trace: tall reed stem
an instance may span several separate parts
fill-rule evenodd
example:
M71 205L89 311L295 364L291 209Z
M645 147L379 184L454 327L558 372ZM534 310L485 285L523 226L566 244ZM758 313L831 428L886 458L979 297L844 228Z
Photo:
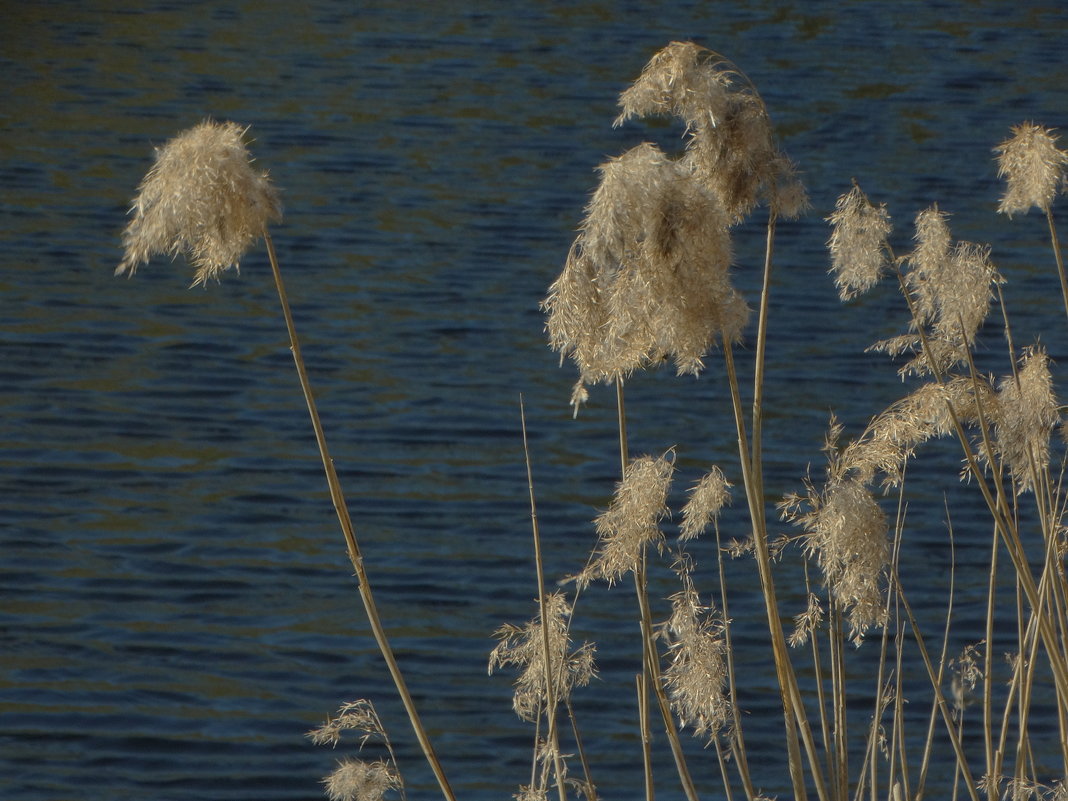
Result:
M530 502L538 591L539 612L541 621L542 645L545 663L546 691L546 714L548 722L548 739L553 759L559 797L560 801L566 801L566 792L558 738L557 721L557 702L554 685L556 677L552 660L552 650L550 646L549 621L545 589L543 561L531 462L527 432L524 403L520 395L520 409L522 436ZM563 671L562 663L559 670Z
M800 729L819 798L823 801L829 801L819 758L800 694L783 630L771 569L771 559L768 545L762 494L758 497L754 488L760 485L753 476L748 441L731 344L725 339L722 344L728 375L737 432L740 460L753 532L754 549L766 611L774 661L784 712L790 772L796 801L804 801L807 797L805 778L801 762L798 733Z
M290 339L290 346L308 409L330 491L331 498L341 526L350 560L354 568L359 592L374 636L408 715L415 734L447 801L457 801L418 714L414 703L392 651L377 608L364 567L362 556L333 461L329 454L325 437L308 378L272 239L265 227L263 234Z
M1051 207L1047 207L1046 212L1046 216L1051 238L1051 243L1054 254L1066 312L1068 315L1068 278L1066 274L1060 250L1059 241L1053 216Z
M681 783L689 801L698 801L698 795L687 765L683 749L664 689L659 664L659 656L653 636L653 622L648 598L645 555L644 550L634 573L635 588L639 607L643 652L643 674L657 701ZM622 475L625 475L629 460L623 380L618 377L616 381L619 442ZM647 703L641 707L643 733L649 731L648 708Z

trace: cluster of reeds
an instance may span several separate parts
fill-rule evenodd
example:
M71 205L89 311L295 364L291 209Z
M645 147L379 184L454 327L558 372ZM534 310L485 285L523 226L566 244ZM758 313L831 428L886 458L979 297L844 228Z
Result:
M620 478L607 508L594 520L597 540L589 561L552 592L546 591L532 467L527 459L538 593L537 614L526 624L499 627L488 667L518 669L513 709L536 727L530 775L515 796L523 800L598 796L596 766L588 763L571 699L596 673L593 644L572 641L572 621L594 583L633 582L643 659L635 666L646 798L654 798L653 733L663 731L685 797L699 799L683 735L698 737L719 767L723 783L703 791L755 800L784 781L750 763L743 724L747 691L736 672L730 608L730 559L754 559L764 602L766 642L780 697L782 745L794 799L919 799L927 793L931 764L946 743L953 756L954 796L1068 799L1068 578L1065 574L1065 450L1051 435L1063 423L1047 353L1039 343L1016 345L1000 288L1005 281L986 245L953 241L946 212L936 205L917 212L905 252L895 252L891 214L853 182L828 217L830 272L844 302L887 280L896 282L902 297L902 333L870 345L896 359L909 390L848 440L845 423L832 419L824 445L827 467L823 477L799 476L800 491L783 498L776 511L800 533L771 541L763 477L764 359L777 222L803 213L808 201L793 164L777 145L765 102L741 70L711 50L676 41L657 53L621 99L618 125L633 118L670 114L685 126L685 148L674 156L647 142L605 163L562 271L544 301L550 345L579 368L572 401L577 414L591 384L608 383L616 392ZM408 693L380 622L304 369L267 225L281 210L267 177L252 169L239 127L208 122L163 147L136 200L120 272L130 272L154 253L190 253L201 284L232 264L261 236L266 240L297 367L336 509L368 616L419 741L447 800L454 797ZM975 502L986 507L990 539L986 628L958 654L950 654L952 607L940 633L921 628L898 570L914 521L907 516L909 460L936 438L956 441ZM630 375L672 359L679 373L699 373L718 349L737 440L738 460L693 477L676 537L665 531L679 443L651 456L629 454L624 386ZM999 174L1007 183L998 211L1011 216L1037 207L1045 216L1068 313L1068 291L1051 207L1064 188L1068 158L1051 130L1026 122L995 150ZM368 701L348 703L310 736L333 746L347 729L379 742L387 755L379 761L343 760L324 783L330 798L372 801L404 788L389 739ZM764 225L765 256L748 369L738 369L734 348L749 332L751 308L731 283L732 237L749 233L754 214ZM1001 315L1006 351L1002 378L980 373L972 355L992 308ZM722 546L718 522L735 489L745 497L749 531L741 540ZM786 561L797 561L805 580L803 609L784 610L777 588ZM650 598L648 572L655 564L672 570L678 587L667 599ZM702 535L715 537L716 566L701 570L689 545ZM1061 744L1040 741L1032 722L1037 697ZM905 664L923 664L926 693L906 695ZM858 675L850 666L859 649L877 650L875 675ZM926 707L928 724L915 732L903 710ZM865 721L857 725L857 697L868 699ZM1016 589L1006 593L999 580L1007 571ZM663 620L653 615L661 600L669 611Z

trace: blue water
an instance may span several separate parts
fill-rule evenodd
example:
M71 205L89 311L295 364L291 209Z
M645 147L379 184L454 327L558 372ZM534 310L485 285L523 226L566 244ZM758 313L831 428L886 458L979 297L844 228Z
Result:
M342 752L313 747L302 735L346 699L372 697L392 734L413 799L436 793L366 627L304 408L262 247L217 286L190 291L187 266L158 259L129 281L112 278L128 203L158 143L207 116L250 124L253 153L283 191L287 217L273 232L327 434L397 655L452 783L464 799L505 798L528 779L532 729L511 714L509 675L485 676L493 629L532 617L535 587L518 403L524 394L549 578L579 570L595 540L590 520L606 503L618 472L612 394L601 387L576 421L566 404L575 373L546 348L539 302L562 265L600 162L647 138L675 148L679 132L666 124L611 126L617 96L660 46L688 38L729 55L757 84L813 198L811 214L780 227L770 337L765 460L769 503L798 488L807 464L819 471L819 448L830 409L854 432L903 390L891 364L863 348L903 327L904 311L890 286L842 307L827 276L824 218L853 176L895 216L898 249L907 249L912 215L937 200L960 238L992 243L1020 344L1040 336L1064 363L1066 338L1043 222L1033 214L1010 222L994 213L1000 189L990 151L1023 119L1063 127L1068 100L1063 3L674 3L412 3L41 3L7 7L0 62L0 179L4 239L0 254L0 798L21 801L72 799L309 799ZM951 493L959 563L980 571L961 577L954 648L978 639L989 532L976 493L951 481L960 453L949 446L918 462L905 574L923 619L938 630L950 563L940 493ZM632 690L637 663L633 602L625 586L584 595L574 635L597 641L601 678L575 698L599 787L606 798L638 798L641 773ZM631 447L636 454L678 446L681 489L715 461L740 485L722 366L714 355L700 380L656 371L628 385ZM776 698L750 562L730 563L749 750L765 792L788 794ZM754 303L764 240L760 215L735 233L739 285ZM694 773L705 798L720 794L713 756L690 742ZM980 347L991 371L1006 371L996 322ZM800 611L804 590L784 565L783 613ZM666 747L656 744L662 798L678 797ZM714 589L711 543L697 544L702 588ZM746 535L741 496L722 524L726 537ZM666 569L655 569L653 588L671 592ZM947 751L931 778L945 788Z

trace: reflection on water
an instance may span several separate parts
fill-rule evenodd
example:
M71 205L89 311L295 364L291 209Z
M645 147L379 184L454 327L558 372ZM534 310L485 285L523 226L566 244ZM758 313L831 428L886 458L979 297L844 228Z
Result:
M126 205L150 160L152 145L208 115L252 125L253 151L283 189L288 216L275 235L320 407L384 615L405 671L453 782L466 798L498 798L526 780L530 730L511 715L508 678L484 676L492 629L533 615L534 584L517 397L525 395L550 576L581 567L594 536L588 521L606 501L615 475L611 397L601 391L576 422L566 405L573 374L545 348L538 302L561 266L599 162L648 137L670 146L677 131L665 125L610 127L616 96L658 46L686 37L727 53L753 76L810 188L814 213L780 231L766 431L769 500L795 488L817 453L830 408L854 431L902 389L889 365L863 347L899 329L904 315L890 292L841 308L825 275L823 218L853 175L896 217L903 248L914 211L939 200L959 237L992 242L1012 301L1031 298L1015 337L1030 342L1059 305L1035 218L1007 222L992 213L998 191L989 149L1023 118L1057 125L1066 105L1062 8L997 4L854 4L832 14L803 4L681 4L655 19L643 4L483 4L357 8L328 4L158 4L141 9L22 6L5 46L0 173L4 210L2 379L3 603L0 607L0 762L9 798L310 798L336 755L313 748L301 735L346 698L374 697L417 795L433 789L362 619L261 251L211 289L187 291L188 271L158 260L128 282L111 278ZM577 638L597 639L602 680L576 700L605 797L632 797L642 775L629 690L637 660L627 594L599 589L583 598ZM733 443L718 363L697 381L659 373L634 379L628 397L634 453L679 445L682 488L709 461L732 465ZM767 793L786 792L772 686L749 563L731 563L740 666L749 677L747 735ZM914 601L937 627L950 565L938 506L915 518L907 568L924 571ZM954 521L960 561L978 565L988 535L967 490L949 485L964 510ZM736 234L740 284L753 299L762 238L758 222ZM958 620L980 620L982 587L964 581ZM956 469L954 453L919 470L917 509L923 507L923 478ZM715 764L694 743L697 783L715 789ZM727 536L744 534L744 503L723 521ZM783 605L793 609L804 593L785 575ZM1063 335L1041 332L1056 359ZM656 767L671 789L667 751ZM712 548L703 543L696 558L710 568ZM996 365L996 330L984 354Z

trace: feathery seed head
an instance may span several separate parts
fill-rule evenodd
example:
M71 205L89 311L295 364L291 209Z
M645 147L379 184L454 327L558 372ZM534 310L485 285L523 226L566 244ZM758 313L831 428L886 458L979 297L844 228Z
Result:
M813 593L809 593L808 600L805 611L794 617L795 627L788 640L790 647L800 647L806 644L811 639L822 624L824 617L824 612L818 596Z
M865 292L877 283L887 268L887 239L891 231L890 218L885 206L874 207L855 181L852 189L838 198L834 213L827 218L833 229L828 245L832 260L831 271L835 277L835 284L843 301Z
M776 213L785 217L796 217L809 204L794 164L776 147L767 110L759 94L747 77L724 57L690 42L673 42L653 56L633 85L621 94L619 103L623 110L616 121L617 125L632 117L669 114L678 117L686 126L689 136L686 164L720 199L732 225L740 222L761 199L766 200Z
M805 481L806 495L791 494L779 504L781 517L804 528L805 552L815 557L834 600L846 613L855 643L859 645L867 628L886 622L886 612L881 584L889 562L888 526L885 515L868 488L871 473L859 474L850 463L850 448L838 451L837 440L840 429L833 417L826 449L828 457L827 481L821 490L806 476ZM805 640L819 610L814 611L810 602L810 611L801 616L792 639L798 644Z
M362 747L370 738L378 738L384 742L389 743L387 734L371 702L364 699L344 703L336 713L321 726L306 733L314 744L336 746L339 742L343 731L354 730L361 732L359 739Z
M865 486L856 481L832 482L825 489L806 536L806 548L815 555L836 600L846 610L855 643L859 644L865 631L872 626L880 625L886 621L885 603L880 584L889 562L888 527L885 514Z
M730 484L718 466L714 466L690 491L690 496L683 510L683 520L679 541L687 541L700 535L718 515L723 506L730 502Z
M921 328L925 331L926 349L919 333L912 333L875 343L871 348L897 355L907 352L918 352L916 356L900 369L901 374L938 374L967 359L967 353L988 313L993 295L991 287L1003 281L989 258L989 248L966 242L953 243L946 221L947 216L936 205L919 213L916 219L916 247L906 259L911 268L904 278L911 298L914 317L910 324L914 332Z
M839 459L840 471L833 476L840 479L846 477L863 484L870 484L877 473L882 473L884 486L897 487L903 479L905 464L919 446L931 439L951 434L954 430L950 407L963 425L978 420L980 403L985 410L994 407L993 389L984 381L973 382L969 377L955 377L943 383L931 382L921 386L874 417L862 435L843 449Z
M609 382L671 355L679 371L696 373L702 368L701 357L721 335L733 340L739 337L749 311L729 282L730 244L724 214L716 198L652 144L643 144L600 166L601 181L587 208L587 214L561 273L543 304L551 347L576 361L583 383Z
M489 673L499 666L514 665L523 671L516 681L512 705L519 718L534 722L548 705L548 685L546 679L550 672L547 667L542 622L539 616L520 627L508 624L499 628L494 635L500 641L490 654ZM553 681L553 697L558 704L569 699L574 687L587 685L596 672L594 664L594 645L587 643L572 651L569 635L571 608L562 592L556 592L546 597L546 610L549 621L547 629Z
M237 267L242 256L261 237L267 222L281 220L281 206L277 192L266 175L253 169L243 139L246 129L234 123L218 123L208 120L180 134L156 150L156 162L142 181L131 209L133 217L123 233L124 257L116 270L116 275L133 275L138 266L158 254L186 254L196 268L193 285L204 284L231 266Z
M387 791L400 788L402 783L392 767L384 761L367 762L357 759L347 758L338 761L338 767L323 781L325 793L332 801L381 801Z
M623 480L618 484L611 505L595 521L599 539L597 550L589 565L578 577L581 586L597 579L606 579L610 585L627 573L636 569L647 545L655 543L659 546L663 539L658 522L668 515L666 500L674 468L671 451L658 458L647 456L634 458L627 467Z
M1033 469L1041 475L1049 460L1050 436L1059 419L1057 402L1054 394L1048 356L1042 348L1036 346L1025 350L1017 376L1006 376L1000 383L997 395L995 422L995 447L1009 470L1019 494L1034 489Z
M680 571L684 589L670 597L673 613L662 629L668 644L668 656L670 663L663 672L663 679L668 690L672 706L683 725L692 725L695 736L707 736L710 742L730 721L731 703L726 691L728 674L726 661L727 645L724 636L724 623L713 606L702 606L688 567Z
M993 149L997 154L998 176L1006 179L1007 186L998 209L999 213L1010 215L1019 212L1026 213L1034 206L1047 213L1054 198L1063 188L1066 167L1068 163L1068 153L1057 148L1058 137L1052 129L1026 122L1011 128L1014 135Z
M691 128L706 124L714 125L728 112L730 88L734 80L740 78L727 61L716 54L691 42L672 42L653 56L633 85L620 95L619 104L623 110L614 123L617 127L630 118L660 115L675 115Z

